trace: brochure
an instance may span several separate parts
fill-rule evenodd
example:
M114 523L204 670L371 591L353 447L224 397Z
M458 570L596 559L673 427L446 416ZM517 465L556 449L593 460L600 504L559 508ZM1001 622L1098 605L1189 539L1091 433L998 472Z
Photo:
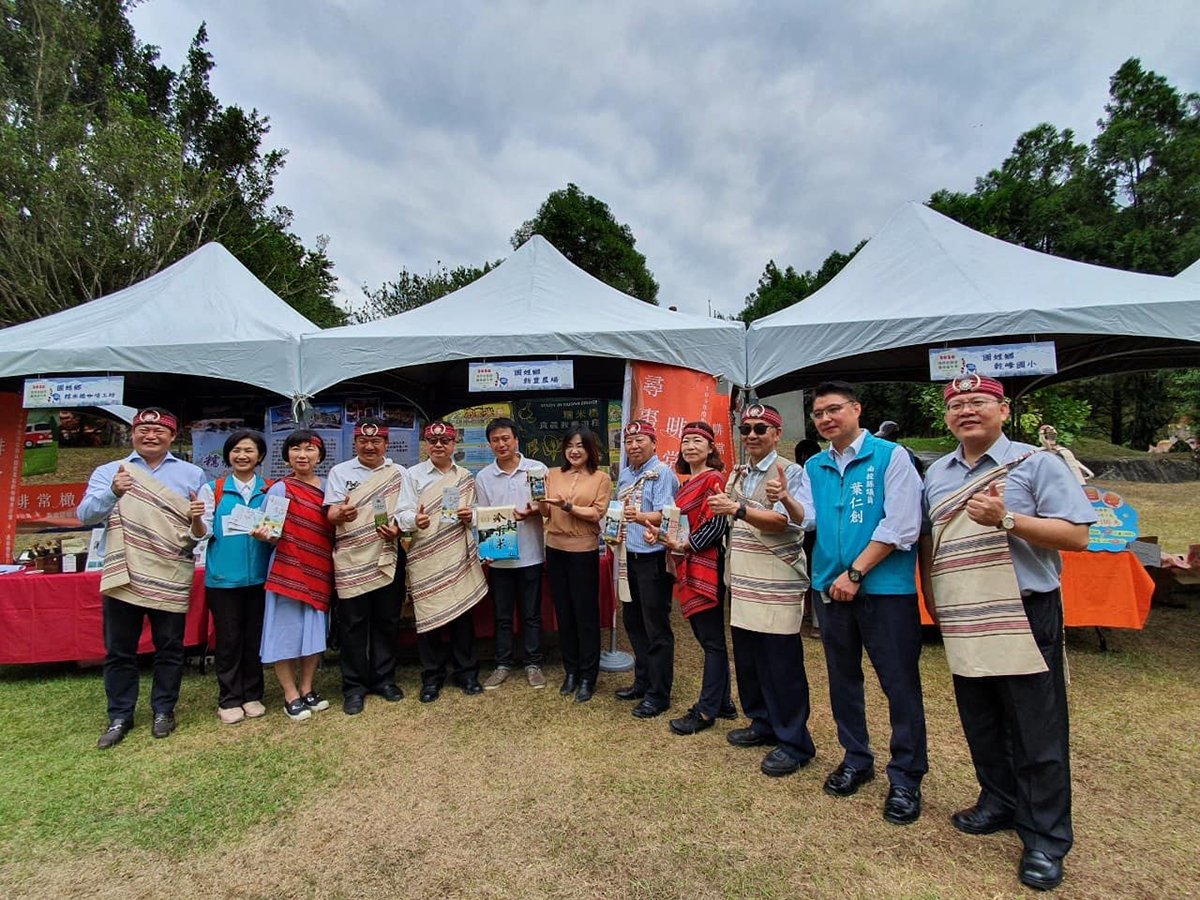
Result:
M441 512L440 518L442 523L447 524L453 524L458 521L457 511L461 505L461 493L457 486L444 487L442 491Z
M517 523L513 505L503 507L478 507L476 511L477 533L480 559L492 561L515 559L519 558Z

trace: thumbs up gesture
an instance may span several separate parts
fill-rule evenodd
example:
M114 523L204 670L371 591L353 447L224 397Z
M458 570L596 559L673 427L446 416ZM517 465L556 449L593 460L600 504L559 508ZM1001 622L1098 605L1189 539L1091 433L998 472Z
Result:
M782 464L777 463L774 477L765 482L764 486L768 501L772 503L780 502L789 496L787 478L785 469Z
M134 482L133 478L126 469L124 464L120 464L111 484L111 490L116 496L121 497L134 486Z
M424 530L428 528L431 522L431 518L427 513L424 505L423 504L419 506L416 516L416 527L420 530Z
M196 491L192 490L188 492L189 506L189 515L193 521L200 521L205 513L205 504L198 497Z
M1002 488L994 481L986 490L975 493L967 502L966 511L969 518L978 524L998 528L1006 512Z

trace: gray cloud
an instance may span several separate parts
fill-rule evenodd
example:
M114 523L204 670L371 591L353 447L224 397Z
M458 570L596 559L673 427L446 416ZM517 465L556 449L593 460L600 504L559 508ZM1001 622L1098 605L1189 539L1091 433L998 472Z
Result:
M965 2L822 4L712 2L647 4L298 2L212 3L200 10L183 0L154 0L131 14L140 39L162 46L164 61L177 68L202 15L208 23L216 92L223 102L258 108L272 119L271 143L291 150L275 199L294 210L296 231L308 242L325 233L343 285L378 285L403 267L423 272L436 263L474 264L510 253L508 238L550 192L571 181L608 203L619 220L629 224L661 285L660 301L690 311L738 312L767 260L815 269L831 250L846 250L878 229L898 206L942 188L964 189L1006 156L1019 133L1045 120L1091 139L1106 97L1107 79L1126 58L1136 55L1182 90L1200 89L1200 60L1190 39L1200 21L1192 3L1108 3L1091 10L1027 0L989 6Z

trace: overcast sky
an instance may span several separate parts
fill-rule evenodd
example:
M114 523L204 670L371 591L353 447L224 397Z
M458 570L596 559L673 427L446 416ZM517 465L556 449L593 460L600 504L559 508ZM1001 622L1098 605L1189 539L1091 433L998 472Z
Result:
M924 201L938 188L963 190L1006 157L1019 133L1047 120L1090 141L1105 104L1109 76L1132 55L1183 91L1200 90L1200 5L1193 0L1149 3L961 2L758 3L380 2L373 0L150 0L131 14L139 39L161 47L163 62L178 70L201 20L207 21L215 91L222 104L256 108L272 120L268 146L290 150L274 201L295 211L294 229L308 245L324 233L345 294L377 286L404 268L424 274L438 263L474 265L510 254L509 238L550 193L571 182L607 203L618 220L630 226L660 286L660 303L692 312L738 312L769 258L804 271L876 232L904 201Z

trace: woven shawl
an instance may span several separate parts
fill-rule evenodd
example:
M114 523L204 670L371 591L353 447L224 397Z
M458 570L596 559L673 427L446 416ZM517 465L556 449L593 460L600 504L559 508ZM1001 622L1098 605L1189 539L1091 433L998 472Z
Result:
M687 547L682 557L676 557L676 592L684 617L689 618L697 613L716 607L719 601L718 560L719 546L714 545L699 551ZM713 515L706 502L709 497L724 490L724 477L721 472L711 469L688 480L677 492L676 504L687 518L690 531L694 535Z
M972 521L964 509L973 495L1003 481L1010 471L1029 455L990 470L946 496L931 509L933 559L931 577L935 604L950 670L956 675L970 677L1034 674L1049 670L1032 634L1013 565L1006 531Z
M189 604L194 572L193 548L196 542L190 532L190 503L140 467L126 466L125 471L133 477L134 486L121 496L108 517L106 531L106 550L100 587L101 593L137 606L186 614Z
M406 571L418 633L428 632L454 620L475 606L487 594L487 585L480 563L477 544L470 529L459 522L447 523L435 512L427 529L416 531L407 553ZM469 471L456 465L449 471L426 487L420 496L420 502L427 511L441 509L443 488L458 487L461 506L474 506L475 499L473 479Z
M385 500L389 521L393 515L404 476L399 468L393 465L386 465L369 480L348 493L346 503L359 511L354 521L339 523L336 527L335 543L333 554L335 585L339 599L348 599L390 585L395 577L398 553L396 541L386 540L378 535L374 521L373 500L379 496Z
M320 611L328 611L333 587L333 527L327 518L323 506L323 491L288 475L282 482L290 503L265 586L266 590L309 605Z
M624 505L631 505L640 512L642 505L646 481L658 480L665 465L661 463L653 469L644 473L628 486L618 491L617 498ZM618 597L623 604L632 601L628 578L628 565L625 538L628 522L622 521L618 535L617 564L617 579Z

